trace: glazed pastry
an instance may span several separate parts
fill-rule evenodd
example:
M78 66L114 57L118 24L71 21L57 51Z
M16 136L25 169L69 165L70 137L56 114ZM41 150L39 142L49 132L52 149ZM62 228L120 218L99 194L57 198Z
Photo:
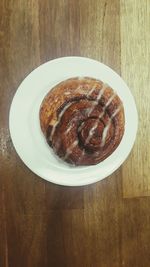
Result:
M41 128L49 145L53 148L54 152L63 160L71 164L78 165L94 165L106 159L117 147L121 141L124 133L125 121L124 110L122 102L115 92L111 87L99 80L87 77L81 78L72 78L64 81L55 86L46 96L41 104L40 113L40 122Z

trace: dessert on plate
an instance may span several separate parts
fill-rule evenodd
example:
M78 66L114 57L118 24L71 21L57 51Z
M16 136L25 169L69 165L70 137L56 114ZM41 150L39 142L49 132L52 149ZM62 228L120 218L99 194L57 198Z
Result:
M112 154L113 152L119 145L123 136L125 127L125 120L123 103L115 91L108 85L99 80L88 77L74 77L66 80L58 84L49 91L42 102L39 115L40 117L40 123L43 134L44 134L48 144L61 159L71 164L78 165L91 165L98 164Z

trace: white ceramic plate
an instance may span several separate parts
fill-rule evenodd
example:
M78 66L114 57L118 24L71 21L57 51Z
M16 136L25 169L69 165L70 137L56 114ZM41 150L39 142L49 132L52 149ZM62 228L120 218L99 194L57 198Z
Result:
M25 164L35 173L39 176L51 182L62 185L77 186L90 184L98 181L106 177L115 171L124 161L130 152L135 140L137 129L137 125L138 121L137 112L134 100L129 89L120 76L107 66L97 61L88 58L78 57L65 57L52 60L40 66L28 75L19 87L13 99L10 110L9 124L11 137L15 148L18 154ZM101 80L108 84L115 90L122 100L125 108L125 132L122 141L116 150L106 159L102 162L96 165L87 167L73 167L64 163L56 157L46 142L40 128L39 119L39 111L40 105L44 97L53 86L65 79L78 76L90 76Z

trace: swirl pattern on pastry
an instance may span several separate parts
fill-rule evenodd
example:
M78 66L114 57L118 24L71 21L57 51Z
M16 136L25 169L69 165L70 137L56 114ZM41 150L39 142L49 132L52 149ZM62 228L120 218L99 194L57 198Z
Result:
M69 163L76 165L93 165L99 163L110 155L117 147L121 141L124 133L125 118L123 104L119 97L111 87L99 80L88 77L78 78L79 77L66 80L55 86L46 96L41 104L40 113L40 120L41 128L45 136L48 143L60 158Z

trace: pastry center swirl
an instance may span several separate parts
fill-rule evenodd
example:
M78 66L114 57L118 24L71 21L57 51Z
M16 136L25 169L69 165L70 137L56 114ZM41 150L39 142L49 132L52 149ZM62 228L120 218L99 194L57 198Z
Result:
M102 137L105 126L104 122L101 120L99 120L94 118L90 118L88 119L82 123L78 130L79 139L81 143L81 145L87 149L88 149L92 150L94 147L94 150L99 150L100 146L102 142Z

